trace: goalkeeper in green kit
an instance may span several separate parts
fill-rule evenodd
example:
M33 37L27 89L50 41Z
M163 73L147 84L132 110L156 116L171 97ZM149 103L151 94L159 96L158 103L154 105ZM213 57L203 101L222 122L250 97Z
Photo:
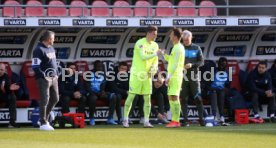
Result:
M127 128L129 127L128 118L132 103L136 95L143 95L144 101L144 108L143 106L144 114L144 127L150 128L154 127L150 124L149 119L149 118L151 107L151 101L150 97L152 93L152 76L157 72L158 66L158 55L162 55L162 51L159 48L158 44L155 41L155 40L157 36L157 27L155 26L149 26L146 31L146 37L139 39L136 43L134 47L134 52L131 69L128 95L124 108L124 116L123 127Z

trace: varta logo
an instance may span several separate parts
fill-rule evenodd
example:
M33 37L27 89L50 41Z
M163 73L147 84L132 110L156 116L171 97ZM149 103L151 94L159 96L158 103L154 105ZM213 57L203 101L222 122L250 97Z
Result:
M100 58L105 57L115 57L116 51L116 49L112 48L110 49L82 49L81 56L82 57L102 57Z
M226 19L206 19L206 25L226 25Z
M60 25L60 20L58 19L40 19L39 21L39 25Z
M26 20L24 19L4 19L4 25L26 25Z
M94 24L94 20L80 19L74 19L73 21L73 25L86 25L93 26Z
M140 20L140 24L141 26L148 25L154 25L161 26L161 20L155 20L157 19L153 20Z
M173 25L194 25L194 20L192 19L174 19L173 21Z
M20 57L22 57L22 53L23 49L1 49L0 52L0 57L5 58Z
M116 26L127 26L128 24L128 20L107 20L107 25Z
M238 21L239 25L259 25L259 19L239 19Z
M260 46L257 48L256 55L276 55L276 46Z

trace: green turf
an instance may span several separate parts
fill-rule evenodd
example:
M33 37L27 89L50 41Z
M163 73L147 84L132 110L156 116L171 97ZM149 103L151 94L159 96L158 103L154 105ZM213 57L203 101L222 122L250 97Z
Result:
M44 132L34 128L24 128L16 129L0 128L0 144L1 148L15 148L26 147L31 148L35 147L40 148L67 148L71 147L78 148L102 147L100 148L111 147L125 148L132 147L146 147L151 148L155 147L176 148L183 148L188 146L195 147L216 147L220 148L225 147L241 147L245 148L250 147L267 148L272 148L276 147L276 124L260 124L262 125L254 124L249 125L218 127L200 127L196 125L186 128L172 129L168 129L161 125L156 126L152 129L146 129L139 125L133 125L129 128L125 129L120 126L97 125L94 127L88 126L83 129L57 129L53 132Z

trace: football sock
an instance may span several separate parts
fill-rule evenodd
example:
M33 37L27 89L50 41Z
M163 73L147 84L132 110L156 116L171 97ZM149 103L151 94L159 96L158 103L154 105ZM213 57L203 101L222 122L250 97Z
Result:
M150 100L151 102L150 95L143 95L144 101L143 112L144 110L144 118L145 122L149 122L149 117L151 109L151 104Z
M125 102L124 109L124 120L128 120L128 116L131 109L132 103L135 97L135 94L129 93L127 98Z

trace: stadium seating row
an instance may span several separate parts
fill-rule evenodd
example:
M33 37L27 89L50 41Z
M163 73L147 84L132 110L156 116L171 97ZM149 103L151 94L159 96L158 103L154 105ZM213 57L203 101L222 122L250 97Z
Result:
M74 17L79 16L91 16L102 17L111 16L120 17L124 16L128 17L133 16L141 17L146 16L155 16L159 17L174 16L197 16L197 9L193 8L178 8L174 9L173 5L170 1L166 1L162 0L158 1L155 11L155 15L151 4L147 1L143 0L139 0L135 3L135 7L136 8L132 9L127 1L122 0L118 0L114 2L113 9L108 9L109 5L103 0L93 1L91 10L89 10L88 5L84 1L80 0L72 0L69 9L69 14L67 14L67 10L66 6L62 1L56 0L52 0L48 5L47 11L47 15L44 15L44 9L41 2L38 0L30 0L25 4L27 5L24 12L24 16L30 17L37 16L35 17L44 16L54 17L59 16L70 16ZM15 0L5 0L2 12L2 16L7 17L22 17L22 8L19 2ZM207 6L211 7L216 5L212 1L206 0L200 3L201 8L198 9L198 16L217 16L217 8L203 8ZM178 3L178 6L187 7L191 7L195 6L194 2L187 0L183 0ZM112 12L109 11L112 10Z
M28 93L29 98L27 99L21 99L17 100L17 107L28 107L30 106L32 101L34 100L36 101L40 99L40 96L35 78L34 71L32 70L31 61L27 61L22 64L21 73L23 81L24 84ZM240 79L241 77L242 71L237 60L229 60L228 63L228 67L232 67L233 72L232 75L233 80L231 83L231 88L235 88L236 90L241 91L241 85L242 83ZM88 61L77 61L75 62L76 66L76 70L84 72L89 70L89 66L87 62ZM255 68L259 61L260 60L250 60L247 65L246 72L249 72ZM11 77L13 72L12 71L11 66L6 62L2 62L6 64L7 70L8 75ZM107 102L105 102L102 100L97 100L97 106L107 106ZM207 67L209 63L213 66L215 66L216 65L214 61L209 60L205 60L205 64ZM161 70L165 70L165 65L161 60L159 63L159 69ZM73 100L70 102L70 106L76 107L78 104L78 102ZM128 64L131 65L131 61L127 61ZM122 105L124 104L122 101Z

